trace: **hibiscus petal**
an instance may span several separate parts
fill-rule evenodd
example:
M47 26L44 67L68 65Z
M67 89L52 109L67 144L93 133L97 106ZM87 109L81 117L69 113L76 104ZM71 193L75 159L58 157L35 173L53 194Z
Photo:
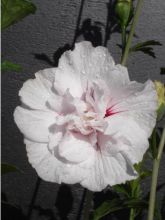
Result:
M37 174L44 180L52 182L61 183L60 173L63 168L63 163L52 155L48 150L47 145L47 143L39 143L30 141L26 139L25 140L26 147L28 159L31 164L36 170Z
M120 65L115 65L114 61L107 49L100 46L95 48L88 42L76 43L74 50L65 52L59 61L59 67L40 71L35 74L36 78L25 82L19 93L24 107L17 107L14 114L15 121L24 135L29 161L36 170L39 176L46 181L61 183L62 182L72 184L79 183L90 190L95 191L99 191L103 189L108 185L113 185L123 183L128 180L134 179L138 176L132 165L142 160L143 156L149 145L148 140L156 121L157 98L155 89L151 80L144 84L134 82L130 82L127 70L128 69Z
M112 69L110 67L106 75L105 79L107 83L107 84L110 88L114 88L118 89L126 85L130 82L127 68L119 64L115 65Z
M95 160L94 167L93 165L89 171L88 170L88 175L86 177L82 182L81 180L81 185L86 188L92 191L100 191L106 187L107 185L103 177L104 175L104 170L102 160L100 158L101 155L99 153L95 152Z
M116 114L107 118L108 126L106 130L104 135L107 135L113 138L105 140L104 137L102 141L100 137L100 148L103 144L103 148L101 148L102 152L109 155L116 155L116 153L123 152L124 152L126 156L128 151L128 154L132 154L130 160L132 161L132 165L141 161L143 157L144 154L149 146L148 139L148 137L146 133L139 125L135 120L128 116L123 116L119 114L118 115Z
M68 184L73 184L81 182L86 176L87 174L86 169L81 168L81 167L76 164L77 165L71 164L67 164L63 169L62 171L61 169L61 176L60 174L61 182Z
M62 111L63 105L62 107L63 97L57 94L53 94L52 96L48 97L47 102L46 100L46 105L48 109L55 111L55 112L60 114Z
M104 133L98 132L98 146L100 151L102 155L107 156L116 156L116 154L123 150L127 150L130 143L128 140L126 140L122 137L119 138L119 136L117 132L113 133L113 131L111 135L105 135ZM127 143L128 145L125 144Z
M104 80L107 84L108 86L112 85L117 86L115 85L120 86L129 82L129 78L127 70L125 67L120 65L121 64L115 65L114 61L107 48L101 46L95 47L94 48L90 42L83 41L85 42L77 43L75 46L72 56L75 61L74 65L76 70L80 72L81 76L82 79L86 78L90 81L92 81L100 79Z
M27 138L33 141L42 142L47 142L48 140L49 131L49 127L52 125L55 120L55 113L50 111L31 110L26 109L21 107L17 107L15 110L14 114L14 118L16 123L18 127L25 136Z
M134 171L132 166L128 166L127 162L123 156L119 154L116 155L116 157L107 156L97 153L97 156L94 165L86 177L81 183L81 185L88 189L92 191L100 191L102 190L109 185L112 186L118 184L124 183L129 180L131 180L137 178L137 173Z
M81 97L83 93L82 87L81 84L79 71L78 73L74 67L71 56L74 52L70 51L66 51L61 57L59 61L59 66L56 72L54 86L60 95L64 95L65 94L67 89L68 89L72 96L77 97Z
M110 95L109 90L106 84L103 80L97 80L97 81L93 83L93 92L94 106L93 106L95 110L95 112L97 112L100 116L100 117L104 118L104 117L107 107L109 101L109 97Z
M125 157L121 156L123 155L119 153L114 157L109 157L103 156L102 160L104 165L104 178L107 185L111 185L112 186L118 184L124 183L127 181L135 179L139 176L138 175L134 169L132 164L129 164L125 158Z
M83 42L75 44L75 46L74 50L70 53L70 57L73 63L74 69L81 74L81 77L85 77L91 80L97 79L100 75L104 78L108 72L108 69L114 67L114 61L108 50L104 47L98 46L100 47L93 47L91 43L86 41Z
M65 126L61 126L54 124L54 125L50 127L49 132L50 130L49 137L48 149L53 152L57 146L58 146L62 139L64 135L66 129Z
M114 98L114 103L111 103L113 112L120 112L120 114L128 116L138 123L142 130L143 129L147 134L148 138L151 134L155 125L156 119L156 111L158 106L157 101L157 96L156 91L154 85L149 79L146 83L142 84L143 83L132 82L123 88L120 89L118 96L116 96L116 101Z
M35 169L37 173L43 180L51 182L73 184L77 183L83 180L86 176L86 170L76 165L64 163L64 162L49 151L48 148L47 143L39 143L30 141L26 139L24 141L26 145L26 147L28 159L30 163Z
M80 133L69 132L67 133L66 133L62 141L59 146L59 152L60 156L65 158L67 161L75 163L80 163L84 161L89 159L91 157L92 159L92 156L90 155L94 154L94 149L91 145L90 140L85 136L80 134Z
M108 50L104 47L99 46L99 47L94 48L90 42L85 41L80 43L76 43L73 51L66 51L62 56L59 61L59 67L56 72L55 83L55 87L60 94L64 94L68 87L70 92L74 97L82 97L83 92L86 88L86 82L95 80L100 78L106 82L108 86L111 85L120 87L120 86L129 82L128 72L126 68L120 65L115 65L114 61Z
M22 102L28 106L33 109L47 109L46 103L48 98L49 98L54 95L53 94L52 88L56 69L54 68L50 68L48 69L42 70L38 72L35 74L36 78L27 80L23 85L23 86L19 92L19 96L20 96Z

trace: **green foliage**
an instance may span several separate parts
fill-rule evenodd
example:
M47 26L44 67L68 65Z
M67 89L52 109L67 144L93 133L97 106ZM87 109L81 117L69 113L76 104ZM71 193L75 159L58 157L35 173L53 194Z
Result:
M12 71L19 72L23 69L22 68L20 65L12 63L12 62L5 60L7 61L3 61L1 65L1 70L4 71Z
M141 180L152 175L152 171L150 170L144 170L146 171L142 171L140 175L140 178Z
M10 164L5 163L1 163L1 171L2 175L5 174L13 172L23 172L15 166Z
M35 13L36 9L36 7L32 2L25 0L2 0L1 5L1 10L2 14L1 19L1 28L2 30L19 21L31 13Z
M102 218L104 216L113 212L118 211L123 209L136 208L146 208L148 207L148 203L147 202L143 200L133 199L123 199L117 198L119 199L115 199L108 201L104 202L94 211L92 220L98 220Z
M144 53L149 55L150 56L154 58L156 58L155 54L153 50L153 47L151 46L161 46L162 44L158 41L152 40L148 40L150 41L141 42L137 44L131 48L130 47L130 52L135 52L140 51Z
M114 191L120 194L123 194L124 197L129 197L129 189L128 184L119 184L112 187L114 188L112 189L116 190Z
M114 199L112 200L103 202L101 205L102 206L100 206L94 211L92 220L98 220L104 216L112 212L120 210L123 208L122 203L120 199Z

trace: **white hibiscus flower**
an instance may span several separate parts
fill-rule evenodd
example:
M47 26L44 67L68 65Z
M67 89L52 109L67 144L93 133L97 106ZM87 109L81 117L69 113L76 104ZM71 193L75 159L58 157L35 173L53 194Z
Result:
M46 181L71 184L78 183L92 191L100 191L108 185L113 185L123 183L128 180L136 179L137 174L132 165L142 160L144 154L149 146L148 140L155 125L157 104L157 96L153 83L149 80L144 84L130 81L126 67L119 65L115 65L114 61L106 48L100 46L95 48L88 42L77 43L74 50L65 52L60 59L58 68L51 68L40 71L35 74L35 79L31 79L24 83L19 95L23 104L21 107L17 107L14 113L15 122L24 135L27 152L29 161L36 170L39 176Z

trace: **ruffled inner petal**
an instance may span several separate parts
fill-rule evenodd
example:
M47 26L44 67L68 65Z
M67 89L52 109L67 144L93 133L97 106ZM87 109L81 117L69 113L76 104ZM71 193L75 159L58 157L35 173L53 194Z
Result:
M64 137L62 141L59 145L59 155L64 158L69 162L74 163L80 163L84 161L89 159L94 152L94 148L92 147L88 137L85 136L80 134L81 133L67 132Z

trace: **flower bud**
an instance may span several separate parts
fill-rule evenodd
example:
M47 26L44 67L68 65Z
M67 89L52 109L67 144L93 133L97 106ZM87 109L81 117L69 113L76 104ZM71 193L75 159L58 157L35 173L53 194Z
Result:
M165 114L165 88L164 84L159 81L156 81L154 82L157 93L158 99L158 107L157 111L158 117L157 117L159 121Z
M130 16L132 7L132 0L117 0L115 7L115 12L119 21L119 22L121 26L122 27L127 26L127 25L129 21Z

